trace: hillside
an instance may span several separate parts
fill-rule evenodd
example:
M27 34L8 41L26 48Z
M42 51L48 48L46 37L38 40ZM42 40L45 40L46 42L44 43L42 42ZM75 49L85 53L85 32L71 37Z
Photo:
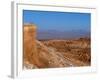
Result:
M44 40L40 41L36 39L36 26L34 25L24 25L24 60L23 58L24 62L24 65L23 65L25 69L43 68L51 68L68 67L85 66L89 66L91 62L91 56L90 52L91 54L90 47L90 39L86 38L82 38L75 40Z

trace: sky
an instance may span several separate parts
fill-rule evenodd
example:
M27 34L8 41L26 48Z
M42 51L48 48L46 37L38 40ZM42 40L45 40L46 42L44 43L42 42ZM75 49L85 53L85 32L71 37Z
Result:
M64 31L77 30L90 31L91 21L91 14L89 13L83 13L67 12L61 12L45 11L41 11L27 10L23 10L23 22L24 24L27 23L35 24L38 28L38 29L43 30L57 30Z

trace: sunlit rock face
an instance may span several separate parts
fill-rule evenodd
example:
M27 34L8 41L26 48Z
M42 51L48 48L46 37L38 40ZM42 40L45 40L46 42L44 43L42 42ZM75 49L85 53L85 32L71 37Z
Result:
M36 63L36 58L35 60L34 55L36 57L37 52L36 45L36 26L32 24L26 24L22 27L24 27L24 33L23 34L24 38L23 36L24 41L23 48L24 46L23 50L24 48L23 52L24 50L24 63L27 62L30 64Z

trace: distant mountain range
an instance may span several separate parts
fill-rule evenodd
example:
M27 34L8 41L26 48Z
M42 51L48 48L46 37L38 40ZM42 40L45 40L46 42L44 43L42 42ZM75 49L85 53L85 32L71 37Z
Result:
M37 30L37 39L41 40L48 39L72 39L85 37L89 37L90 39L90 32L89 31L81 30L76 30L64 31L50 30Z

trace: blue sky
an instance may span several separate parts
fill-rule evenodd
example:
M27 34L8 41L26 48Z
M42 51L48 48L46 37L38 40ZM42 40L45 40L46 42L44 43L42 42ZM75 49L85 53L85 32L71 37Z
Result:
M39 28L37 29L44 30L59 30L63 31L64 29L64 31L73 30L81 30L90 31L91 21L91 14L89 13L79 13L71 12L73 13L69 12L59 12L43 11L39 11L27 10L23 10L23 22L26 23L30 23L34 24Z

